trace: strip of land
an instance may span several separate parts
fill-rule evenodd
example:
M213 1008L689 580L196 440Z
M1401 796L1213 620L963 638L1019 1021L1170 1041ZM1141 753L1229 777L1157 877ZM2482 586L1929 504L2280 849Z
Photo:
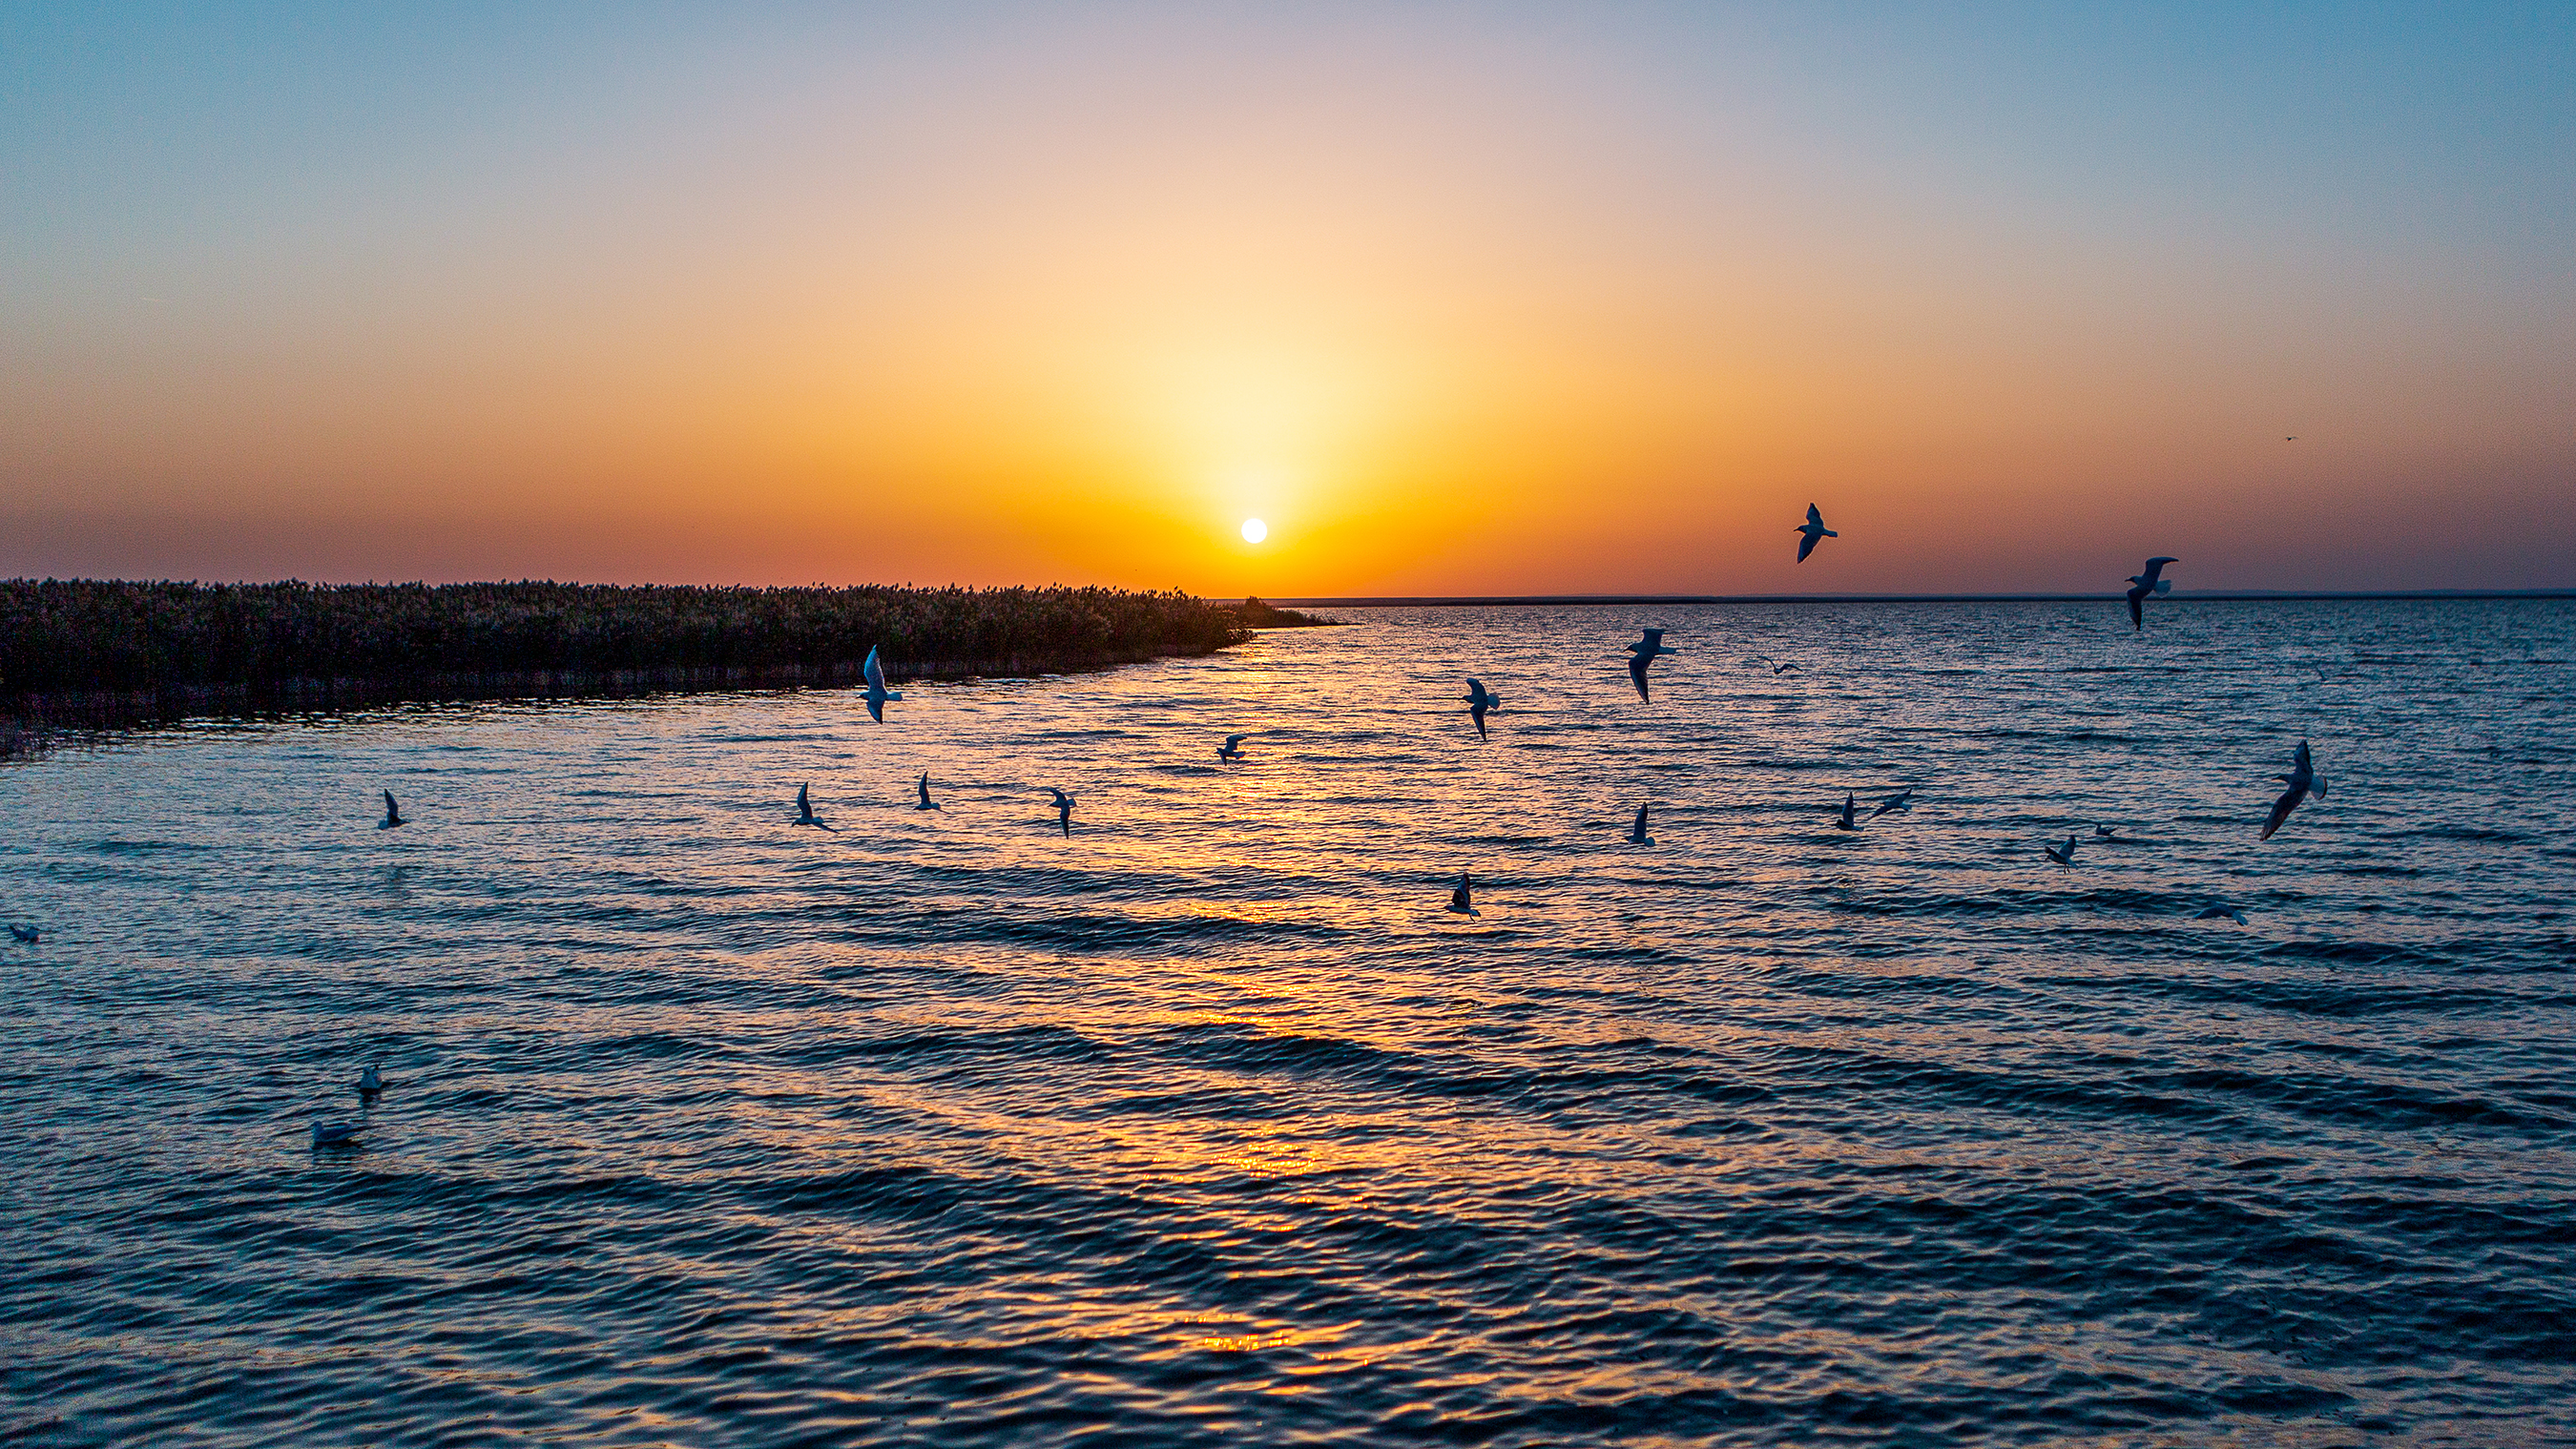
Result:
M1250 637L1239 609L1180 594L1092 588L778 588L626 587L534 582L443 585L236 584L0 579L0 755L30 749L49 730L111 728L197 714L339 707L380 702L849 684L873 648L891 679L1029 676L1212 652Z

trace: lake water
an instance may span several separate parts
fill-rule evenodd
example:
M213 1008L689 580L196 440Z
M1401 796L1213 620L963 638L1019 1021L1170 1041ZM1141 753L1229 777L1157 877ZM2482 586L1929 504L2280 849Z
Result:
M0 917L44 927L39 945L0 944L0 1434L25 1445L1544 1444L2484 1444L2576 1441L2576 784L2576 604L2166 603L2133 635L2118 603L1352 610L1353 628L1270 633L1229 654L1060 679L912 686L877 727L846 691L436 708L161 732L0 769ZM2302 736L2332 785L2267 843L2255 833ZM1676 647L1641 704L1618 651L1650 622ZM1832 810L1910 786L1915 808L1836 831ZM1505 698L1481 743L1457 698L1472 673ZM355 1150L314 1150L317 1118L365 1122ZM800 782L835 832L790 826ZM352 1084L373 1060L389 1087L363 1110ZM1481 917L1442 909L1466 869ZM1078 796L1066 839L1042 788ZM411 823L373 829L387 787ZM923 770L945 809L910 809ZM1654 845L1622 838L1644 802Z

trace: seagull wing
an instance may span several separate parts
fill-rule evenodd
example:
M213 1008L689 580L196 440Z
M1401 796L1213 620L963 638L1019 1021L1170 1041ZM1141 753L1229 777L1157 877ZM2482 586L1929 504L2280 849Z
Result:
M1489 738L1487 727L1485 723L1486 705L1479 703L1471 706L1469 713L1479 732L1480 739Z
M1814 532L1802 532L1801 540L1797 551L1797 561L1802 562L1806 560L1816 545L1819 535Z
M395 818L398 814L396 801L389 790L382 792L386 808L388 819Z
M1229 750L1235 750L1248 735L1243 734L1236 734L1226 737L1225 748Z
M1647 668L1652 655L1641 653L1632 660L1629 666L1629 671L1641 700L1650 700L1647 681Z
M1807 512L1807 526L1820 530L1824 527L1819 508L1812 502Z
M2146 591L2142 588L2133 588L2127 592L2127 604L2129 613L2133 623L2133 631L2142 631L2143 623L2142 600Z
M1644 836L1646 832L1649 807L1641 805L1636 814L1633 832L1636 836Z
M877 647L872 646L863 666L863 675L868 685L874 690L883 691L885 687L885 680Z
M2309 792L2306 783L2294 783L2276 799L2268 818L2258 836L2258 840L2268 840L2287 819Z

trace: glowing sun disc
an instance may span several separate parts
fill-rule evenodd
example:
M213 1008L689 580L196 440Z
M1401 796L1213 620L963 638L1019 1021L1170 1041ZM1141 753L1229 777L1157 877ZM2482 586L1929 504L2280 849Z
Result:
M1260 518L1246 519L1241 526L1241 535L1247 543L1259 544L1267 537L1267 524Z

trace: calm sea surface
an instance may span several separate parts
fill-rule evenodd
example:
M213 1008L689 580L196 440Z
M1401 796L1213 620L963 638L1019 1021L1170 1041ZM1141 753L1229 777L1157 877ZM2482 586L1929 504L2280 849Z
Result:
M0 915L47 933L0 952L0 1439L34 1445L1537 1444L2518 1444L2576 1441L2576 605L2510 603L2162 604L2135 637L2119 604L1353 610L1354 628L1272 633L1229 655L1037 681L912 686L879 728L846 692L435 708L164 732L0 769ZM2332 784L2268 843L2254 836L2300 737ZM1645 623L1670 629L1652 704L1635 699L1618 650ZM1844 834L1831 812L1910 785L1919 803ZM1481 743L1457 699L1472 673L1505 698ZM314 1150L315 1119L364 1120L362 1147ZM789 825L801 782L836 832ZM373 1060L389 1086L363 1111L352 1085ZM1482 917L1442 909L1464 868ZM1044 786L1078 796L1069 840ZM386 787L412 823L374 830ZM925 769L944 810L909 808ZM1622 839L1642 802L1655 844Z

